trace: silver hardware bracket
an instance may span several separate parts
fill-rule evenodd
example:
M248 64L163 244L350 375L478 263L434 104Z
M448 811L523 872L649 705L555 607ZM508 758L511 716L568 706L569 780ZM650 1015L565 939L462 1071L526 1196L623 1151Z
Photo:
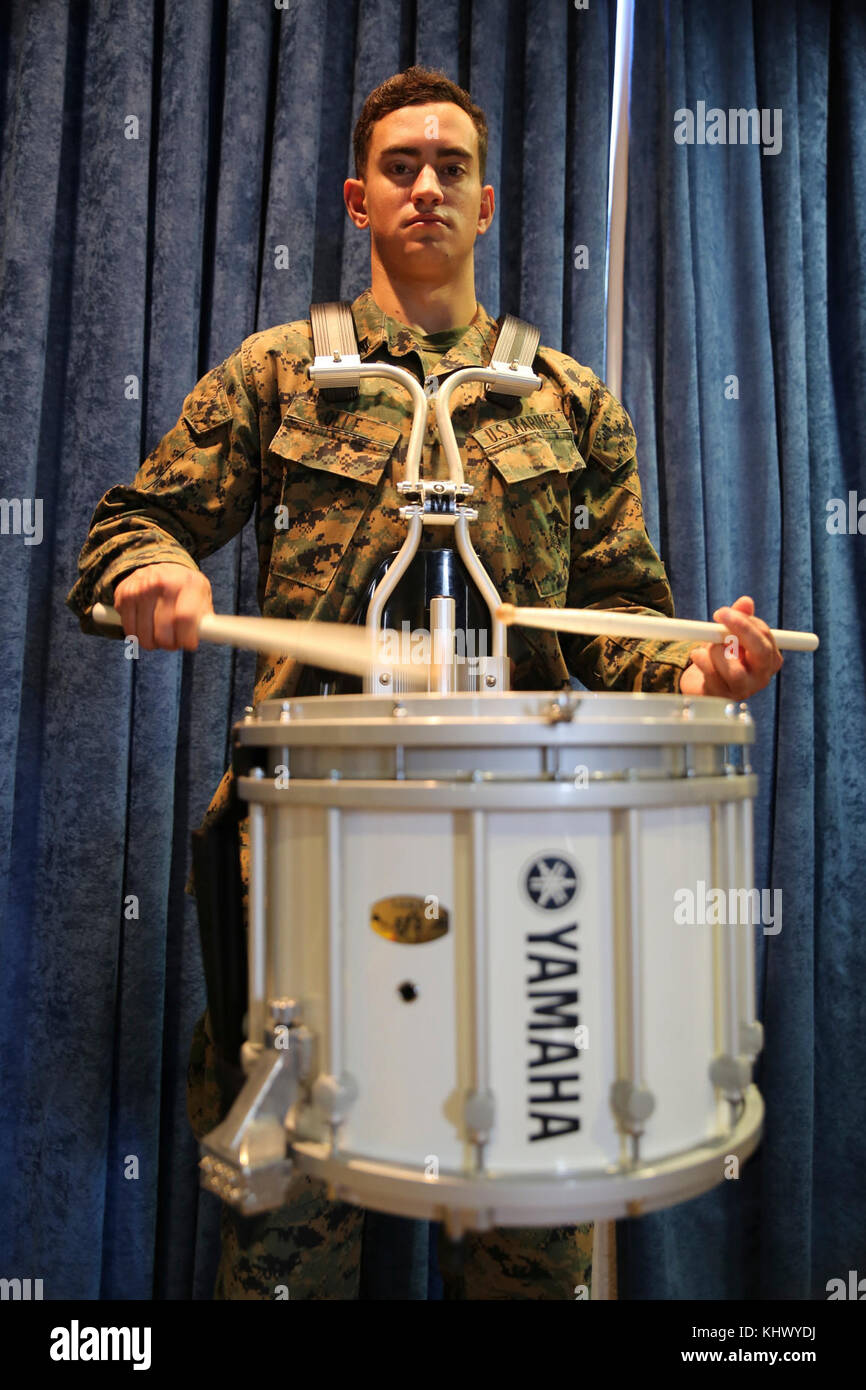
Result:
M489 380L489 388L496 393L518 397L529 395L541 388L542 382L528 366L521 365L515 361L491 360L490 371L495 374L495 380Z
M398 482L396 486L398 493L410 495L425 499L429 496L436 498L451 498L459 496L470 496L474 490L472 484L458 483L450 480L426 480L411 481L407 480Z
M415 503L404 506L399 509L399 515L406 520L416 516L420 517L426 526L453 526L462 515L467 521L477 520L478 510L459 506L455 511L440 512L429 510L429 501L423 504Z
M420 480L416 482L405 481L397 484L397 491L413 500L399 509L400 516L407 520L417 515L425 526L453 526L461 515L468 521L477 520L478 510L466 506L457 499L469 496L474 490L471 485L450 480Z
M319 387L325 389L336 387L350 387L358 389L360 381L361 358L359 354L344 354L337 351L329 356L317 356L307 370L311 380Z

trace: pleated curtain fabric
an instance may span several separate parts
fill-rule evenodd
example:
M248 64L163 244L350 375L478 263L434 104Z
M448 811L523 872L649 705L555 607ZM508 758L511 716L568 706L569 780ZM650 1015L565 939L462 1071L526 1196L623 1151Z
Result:
M0 873L2 1004L0 1008L0 1249L4 1274L43 1279L46 1299L210 1298L218 1249L218 1204L197 1188L197 1151L186 1117L184 1087L190 1036L205 999L193 902L183 894L190 839L228 759L231 727L252 695L252 658L215 648L127 659L125 645L83 637L64 603L93 508L107 487L132 478L140 460L175 421L190 386L253 331L306 315L311 300L356 295L368 282L368 242L347 223L340 192L351 165L351 125L372 86L414 61L446 70L483 104L492 128L489 176L498 193L498 217L478 248L478 297L493 314L508 310L541 324L543 341L604 370L604 259L613 15L601 0L584 10L560 0L307 0L303 3L237 0L10 0L0 15L2 166L0 177L1 496L41 502L41 534L0 536L3 594L0 610ZM363 1287L368 1298L433 1297L427 1225L371 1217ZM253 536L240 536L206 563L217 611L254 612L257 565Z
M760 778L756 820L757 885L782 893L776 923L758 927L760 1013L767 1043L756 1077L766 1103L765 1139L738 1179L670 1211L619 1224L620 1298L826 1299L829 1280L846 1277L866 1253L866 1193L861 1179L866 1104L861 870L866 819L862 751L866 708L863 599L866 570L866 500L862 401L866 367L866 201L863 189L866 101L866 12L862 4L734 0L726 6L638 0L635 11L626 263L623 396L636 427L649 528L666 562L680 613L703 615L747 592L771 625L818 631L822 645L814 658L789 654L781 678L749 703L759 733L753 761ZM706 135L715 110L725 114L715 133L739 128L727 113L755 109L763 120L760 143L710 143Z

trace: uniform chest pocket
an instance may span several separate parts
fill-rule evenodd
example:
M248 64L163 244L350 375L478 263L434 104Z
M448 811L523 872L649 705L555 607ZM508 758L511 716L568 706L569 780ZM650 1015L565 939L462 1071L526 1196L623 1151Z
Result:
M561 431L533 432L500 443L484 441L482 448L491 470L491 501L502 506L507 527L514 539L519 556L520 572L527 573L539 596L547 600L567 589L571 554L571 486L576 472L585 468L585 463L575 444L571 430L564 424Z
M318 398L294 400L271 443L272 464L281 470L278 505L276 509L270 567L273 573L322 592L330 587L339 564L366 513L371 509L379 484L401 432L396 426L365 416L334 409Z

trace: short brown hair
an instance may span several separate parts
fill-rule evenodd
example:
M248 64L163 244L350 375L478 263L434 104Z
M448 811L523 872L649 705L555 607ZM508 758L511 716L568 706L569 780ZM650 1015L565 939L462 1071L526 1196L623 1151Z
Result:
M353 143L356 177L364 178L373 126L377 121L394 111L410 105L421 105L436 102L450 102L458 106L470 116L477 132L480 175L482 183L485 178L488 137L488 129L484 111L472 101L468 93L448 78L444 73L419 66L413 66L387 79L371 92L367 97L354 128Z

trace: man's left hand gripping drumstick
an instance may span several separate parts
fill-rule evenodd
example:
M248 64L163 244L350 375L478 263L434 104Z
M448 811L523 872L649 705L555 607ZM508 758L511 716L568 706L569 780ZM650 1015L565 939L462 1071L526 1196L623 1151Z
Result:
M732 606L719 608L712 614L714 621L725 625L734 640L698 646L690 653L690 663L681 676L680 689L682 694L715 696L742 701L766 686L783 665L783 658L765 622L754 616L754 602L749 596L741 596Z

